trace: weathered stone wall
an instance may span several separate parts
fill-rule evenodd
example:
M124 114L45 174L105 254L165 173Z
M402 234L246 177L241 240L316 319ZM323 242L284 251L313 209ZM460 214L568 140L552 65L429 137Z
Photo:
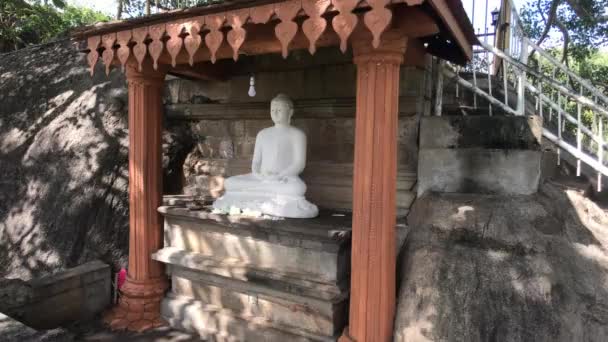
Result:
M225 176L250 172L250 164L257 132L272 125L269 112L270 100L280 92L287 94L295 101L294 125L302 129L308 137L307 166L302 177L308 184L307 197L321 207L341 209L350 209L352 198L352 168L354 148L356 70L350 55L343 56L337 49L320 50L313 59L306 53L294 53L284 62L280 56L264 56L246 61L249 70L255 70L257 96L252 98L247 95L250 73L235 74L227 82L201 81L195 82L176 79L168 82L166 97L167 115L170 121L187 120L190 124L197 141L184 166L185 188L186 193L218 196L223 189L223 180ZM399 136L398 160L399 166L398 207L401 214L406 213L414 197L411 190L416 180L418 121L424 107L424 69L404 66L401 74L398 136Z

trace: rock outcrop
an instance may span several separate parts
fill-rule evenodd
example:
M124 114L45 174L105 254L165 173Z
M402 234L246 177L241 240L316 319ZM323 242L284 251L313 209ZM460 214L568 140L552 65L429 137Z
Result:
M78 52L72 42L64 40L53 43L27 48L0 56L0 277L29 279L98 259L117 267L127 265L128 235L128 156L127 94L125 76L116 68L107 77L100 62L93 78L89 73L84 54ZM181 169L175 165L179 150L180 135L166 133L164 163L168 170ZM181 178L170 171L166 173L175 180Z
M467 194L426 194L416 201L408 218L411 229L401 252L399 271L401 276L395 329L395 341L596 341L605 341L608 334L608 213L585 197L581 191L554 183L545 183L537 194L530 196L506 196Z

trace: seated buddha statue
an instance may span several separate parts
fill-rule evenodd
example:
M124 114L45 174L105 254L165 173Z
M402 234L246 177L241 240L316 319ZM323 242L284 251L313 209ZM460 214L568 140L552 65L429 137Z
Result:
M306 185L298 175L304 170L306 162L306 136L303 131L290 125L294 109L293 103L285 94L279 94L271 102L271 116L274 126L261 130L256 137L251 169L251 173L227 178L224 183L225 194L213 203L213 207L224 212L232 212L236 209L243 211L264 214L281 217L298 218L311 218L318 215L318 207L305 199Z

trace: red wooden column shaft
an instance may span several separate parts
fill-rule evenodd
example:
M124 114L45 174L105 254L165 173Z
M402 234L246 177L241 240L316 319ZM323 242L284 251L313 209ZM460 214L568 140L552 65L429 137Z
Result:
M121 297L118 305L106 316L106 320L113 328L140 331L161 325L160 316L160 303L168 284L162 264L151 259L150 254L163 247L163 221L157 210L162 201L162 156L161 152L162 96L165 73L153 70L148 62L140 72L135 65L127 65L127 72L129 107L129 195L130 215L129 260L127 279L121 290Z
M397 128L399 89L399 72L406 46L406 39L402 37L392 39L385 33L381 47L377 49L371 48L369 40L359 40L354 43L354 61L357 67L357 86L353 205L350 319L349 326L343 337L344 341L391 341L395 307L395 286L396 258L395 231L396 217Z

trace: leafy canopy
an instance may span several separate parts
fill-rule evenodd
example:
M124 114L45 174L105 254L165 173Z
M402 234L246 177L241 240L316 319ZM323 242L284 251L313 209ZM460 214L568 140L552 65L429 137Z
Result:
M70 30L81 25L87 25L102 21L108 21L110 18L104 14L87 8L67 5L65 0L35 1L13 0L0 0L0 53L18 49L28 45L44 43L67 35Z
M561 57L563 62L569 63L568 57L572 57L577 61L591 56L601 47L608 45L608 0L528 0L521 10L521 15L528 37L536 40L538 45L552 39L556 44L561 44Z

